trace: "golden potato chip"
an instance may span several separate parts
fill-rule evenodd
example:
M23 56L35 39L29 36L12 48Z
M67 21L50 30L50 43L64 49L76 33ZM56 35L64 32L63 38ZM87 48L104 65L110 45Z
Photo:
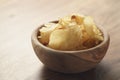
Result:
M74 21L78 24L82 24L83 22L84 16L82 15L74 14L71 16L71 20Z
M92 18L88 16L84 18L84 22L83 22L86 32L90 35L88 36L92 37L94 36L93 27L94 23Z
M49 40L49 37L51 33L55 28L55 25L57 24L51 23L47 24L46 23L44 28L43 26L39 31L40 31L39 41L40 39L41 43L46 44L48 44Z
M53 31L50 36L50 40L48 46L55 49L62 50L75 50L76 47L79 46L79 43L75 43L80 41L79 40L78 38L80 38L76 36L78 36L78 32L77 31L73 31L73 29L71 29L67 28L69 29L65 29L61 30L63 29ZM73 35L75 36L72 36Z

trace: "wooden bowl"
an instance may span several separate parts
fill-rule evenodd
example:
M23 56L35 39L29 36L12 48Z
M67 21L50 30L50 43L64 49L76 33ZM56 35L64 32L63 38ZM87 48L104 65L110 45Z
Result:
M38 39L39 31L40 28L44 26L42 25L35 30L34 31L31 37L33 48L37 56L44 65L50 69L58 72L69 73L77 73L86 71L93 68L102 60L105 55L109 45L110 40L109 36L105 30L99 26L98 27L101 31L103 34L104 38L103 42L102 42L98 45L94 47L87 49L83 50L71 51L66 51L56 50L45 46L41 43L40 43ZM58 22L56 21L52 21L56 23Z

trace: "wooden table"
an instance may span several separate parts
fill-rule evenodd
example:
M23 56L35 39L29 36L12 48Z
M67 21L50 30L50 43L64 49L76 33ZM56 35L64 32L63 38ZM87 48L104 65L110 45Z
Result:
M0 80L120 80L120 26L120 0L0 0ZM41 62L38 59L34 53L31 43L31 34L34 29L41 24L53 20L55 20L66 15L72 13L79 13L87 15L93 16L97 24L101 25L107 30L110 35L111 39L111 41L108 52L102 61L96 68L86 72L77 74L65 74L54 72L45 68Z

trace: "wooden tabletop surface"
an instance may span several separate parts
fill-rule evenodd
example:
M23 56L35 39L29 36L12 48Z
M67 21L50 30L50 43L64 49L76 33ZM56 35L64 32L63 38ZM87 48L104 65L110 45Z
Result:
M0 0L0 80L120 80L120 0ZM92 16L95 20L97 24L101 25L107 30L110 35L111 41L110 40L110 45L106 55L102 61L95 69L89 70L89 71L77 74L65 74L54 72L44 67L44 65L39 61L34 52L31 43L31 35L32 31L40 25L40 24L45 23L52 20L55 20L66 15L70 14L73 13L78 13Z

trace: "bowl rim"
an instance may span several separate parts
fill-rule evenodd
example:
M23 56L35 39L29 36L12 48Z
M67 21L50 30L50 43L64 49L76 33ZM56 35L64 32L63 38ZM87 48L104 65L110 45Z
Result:
M53 49L44 45L38 40L38 36L39 30L42 26L43 27L44 24L43 24L41 25L33 31L32 35L31 36L31 40L35 42L34 43L38 46L43 48L52 52L59 53L79 53L77 52L82 53L87 51L91 51L100 47L106 43L107 43L107 40L108 42L110 38L108 33L107 32L101 25L97 26L102 32L104 39L101 43L91 48L86 49L82 50L71 50L73 51L64 50L66 51ZM55 21L49 21L55 23L59 21L57 20L53 20Z

